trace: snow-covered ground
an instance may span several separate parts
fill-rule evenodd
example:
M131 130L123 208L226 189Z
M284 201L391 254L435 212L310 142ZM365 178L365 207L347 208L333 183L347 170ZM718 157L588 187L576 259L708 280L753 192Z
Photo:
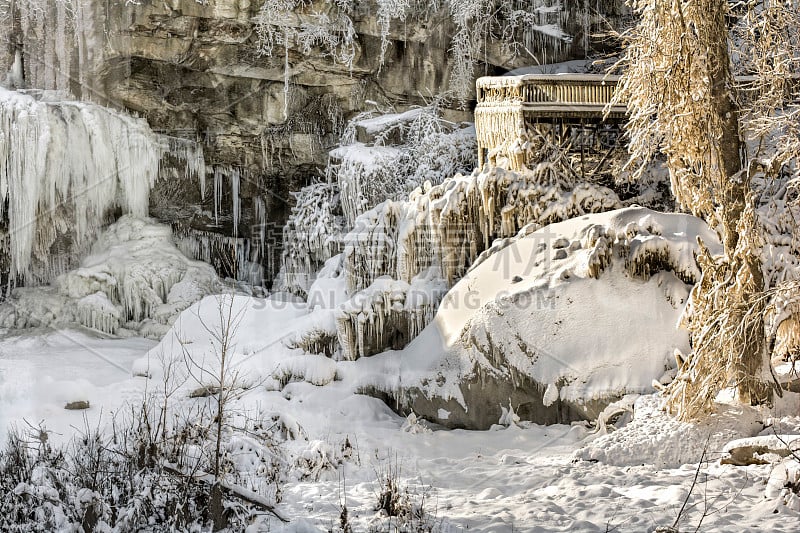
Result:
M142 396L144 381L131 379L131 366L134 360L154 345L154 341L140 338L110 339L88 329L67 329L55 330L33 329L20 334L4 335L0 343L0 441L5 442L6 434L12 423L25 427L27 422L34 425L44 420L48 429L52 430L57 438L68 439L78 427L82 429L84 413L93 424L101 414L107 415L123 406L126 401L134 401ZM68 402L89 401L92 408L86 411L63 409Z
M387 519L375 510L380 476L396 469L400 486L408 488L410 501L423 505L439 531L642 531L673 524L684 502L688 502L679 522L680 530L694 530L702 520L702 531L795 531L800 514L764 496L773 465L738 466L718 464L722 449L712 435L706 463L699 464L703 445L673 455L672 464L658 461L663 448L676 447L682 442L703 443L708 433L721 433L723 439L759 433L758 413L739 407L718 424L693 429L686 425L663 428L667 419L652 407L658 402L645 396L636 409L648 423L633 423L600 439L581 425L498 427L491 431L432 430L398 416L379 400L354 394L345 382L334 382L322 387L299 381L279 391L253 391L238 405L278 412L300 425L305 435L289 443L298 453L325 449L335 463L342 459L342 444L348 439L353 449L336 469L321 470L319 479L289 479L282 488L283 500L277 508L293 522L287 526L266 518L253 531L326 531L337 522L344 502L357 532L387 525ZM25 419L33 423L44 419L49 428L65 436L83 426L83 412L92 424L102 412L105 418L144 390L146 379L124 370L154 344L142 339L109 340L71 329L6 338L0 343L0 427ZM798 396L792 395L775 408L779 416L799 412ZM93 406L87 411L63 411L62 402L87 398ZM605 455L594 453L603 447Z

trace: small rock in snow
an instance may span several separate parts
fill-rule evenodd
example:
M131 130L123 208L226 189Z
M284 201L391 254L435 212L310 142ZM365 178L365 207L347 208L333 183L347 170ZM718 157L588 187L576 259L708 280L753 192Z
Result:
M89 409L90 405L89 401L83 400L69 402L65 405L64 409L69 410L80 410Z

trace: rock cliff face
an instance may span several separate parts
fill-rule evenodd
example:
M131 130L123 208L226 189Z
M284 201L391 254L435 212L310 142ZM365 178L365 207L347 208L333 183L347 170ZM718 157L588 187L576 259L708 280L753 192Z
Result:
M522 23L503 21L496 27L480 26L480 15L494 0L475 0L471 2L400 0L268 0L274 16L268 21L269 47L264 43L264 0L47 0L0 0L0 23L12 38L0 55L0 71L8 71L10 84L29 88L64 89L78 97L130 110L144 116L155 131L203 142L208 169L217 171L216 186L209 178L204 200L196 184L178 184L179 168L171 182L160 184L155 191L153 215L181 220L184 225L247 237L250 225L285 221L293 192L318 175L347 120L366 108L402 111L456 87L462 94L445 108L447 118L470 121L470 102L463 99L475 76L501 73L521 66L584 57L602 15L614 18L622 15L621 1L602 0L589 8L583 0L516 2L499 2L531 13ZM215 197L218 212L240 211L239 216L212 217ZM176 204L184 204L181 217L174 216ZM505 31L488 39L481 33Z

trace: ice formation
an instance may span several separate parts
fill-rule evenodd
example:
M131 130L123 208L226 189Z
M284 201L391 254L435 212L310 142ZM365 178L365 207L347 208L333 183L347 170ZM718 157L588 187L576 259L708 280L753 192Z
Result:
M178 249L187 257L205 262L213 265L218 272L224 273L237 280L246 282L252 285L260 285L263 278L263 270L260 264L261 251L253 240L247 238L230 236L220 233L177 225L174 229Z
M416 277L409 283L384 276L377 279L366 289L359 292L352 298L337 308L336 313L337 336L342 350L342 357L347 360L354 360L360 357L370 356L388 349L400 349L419 334L426 325L433 319L440 301L447 291L447 285L431 271Z
M204 152L201 144L194 141L177 137L165 136L159 136L159 141L162 146L162 154L161 161L162 167L174 162L175 168L180 169L182 164L182 176L197 180L201 194L204 198L206 183L206 169Z
M398 187L393 181L398 177L393 171L387 176L386 171L392 168L394 162L400 155L400 150L393 147L371 147L358 143L354 145L339 148L331 152L331 157L339 163L334 163L338 184L341 191L342 209L349 225L353 224L359 215L386 197L388 191L390 193Z
M188 141L173 140L154 134L143 120L91 104L65 101L38 100L32 96L0 89L0 215L8 220L8 226L3 239L5 251L10 258L10 278L19 278L26 282L47 282L64 268L70 268L87 248L93 237L115 209L140 217L148 214L149 191L158 177L162 156L167 153L176 158L184 158L186 169L200 177L204 174L202 150Z
M0 70L10 64L16 66L15 83L8 84L14 88L33 87L70 93L77 80L79 88L92 90L90 76L93 71L95 57L92 47L95 31L94 6L87 2L68 0L17 0L9 2L0 2L0 25L3 35L13 36L13 42L4 47L12 53L6 59L0 51ZM70 78L74 68L78 75L78 80Z
M77 268L57 277L52 286L14 289L8 301L0 307L0 323L5 327L19 328L35 326L53 326L76 323L110 334L119 334L122 328L137 331L147 336L161 336L181 311L207 294L218 291L221 287L213 268L208 264L188 259L175 246L170 228L152 220L126 215L113 224L100 235L88 255Z

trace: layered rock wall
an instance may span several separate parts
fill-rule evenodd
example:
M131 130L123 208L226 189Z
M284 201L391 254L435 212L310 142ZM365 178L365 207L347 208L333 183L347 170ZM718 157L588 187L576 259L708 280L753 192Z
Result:
M214 190L209 179L204 196L195 184L157 186L154 196L169 196L171 205L185 204L180 217L161 212L154 213L161 218L178 218L194 228L247 236L251 224L284 223L291 203L290 191L298 190L326 164L328 151L337 144L346 121L365 109L402 111L452 90L461 91L443 108L447 119L471 120L470 101L464 102L464 88L471 94L471 79L479 75L498 74L521 66L583 57L592 44L589 35L604 15L616 20L624 11L619 0L603 0L589 9L579 0L526 2L479 0L473 2L361 0L284 0L267 5L288 7L271 23L277 37L267 51L256 22L266 6L262 0L0 0L0 25L9 37L0 54L0 72L10 72L7 84L28 88L59 89L80 98L133 111L145 117L155 131L203 142L208 168L241 169L240 199L231 198L232 184L224 174L216 203L225 206L241 205L240 228L232 228L232 217L212 221ZM487 37L471 27L494 3L531 14L525 23L500 23L513 29ZM331 33L347 45L346 54L329 41ZM333 22L347 17L347 26L336 26Z

